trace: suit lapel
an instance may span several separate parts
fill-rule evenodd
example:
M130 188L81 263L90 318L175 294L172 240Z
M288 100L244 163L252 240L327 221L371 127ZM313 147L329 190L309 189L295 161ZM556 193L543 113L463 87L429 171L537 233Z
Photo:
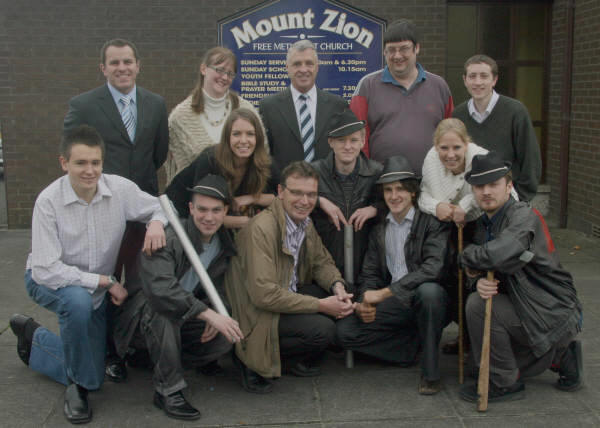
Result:
M331 104L328 100L323 91L317 88L317 106L316 110L315 131L315 141L319 141L323 132L327 130L328 125L327 120L330 116Z
M291 91L288 87L283 93L278 106L284 120L287 124L290 129L299 142L302 141L296 112Z
M120 113L108 88L109 87L105 85L103 90L99 97L99 104L100 108L114 125L116 129L118 129L125 140L130 143L131 141L122 120Z
M145 102L145 98L143 92L140 88L136 86L136 102L137 114L136 129L134 141L134 144L136 144L140 137L142 132L141 131L143 128L143 122L142 122L145 117L144 112Z

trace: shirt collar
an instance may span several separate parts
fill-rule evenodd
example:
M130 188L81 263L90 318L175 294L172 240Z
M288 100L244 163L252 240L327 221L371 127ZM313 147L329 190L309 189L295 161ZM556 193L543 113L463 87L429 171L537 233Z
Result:
M131 91L126 94L124 94L111 85L108 81L107 85L110 92L116 104L118 105L120 99L124 96L128 97L133 104L136 104L136 86L135 84Z
M411 207L409 211L404 218L399 224L391 212L387 213L386 219L387 221L399 226L405 223L406 222L411 223L414 219L415 214L415 210L414 206L412 207Z
M291 219L285 210L284 212L286 223L286 230L288 230L291 234L295 234L299 232L304 232L309 224L310 222L310 217L308 217L299 224L298 224Z
M480 113L476 110L473 99L474 98L470 98L467 105L468 107L469 113L471 116L475 115L479 115L488 116L491 112L495 106L499 98L499 94L493 89L492 95L488 104L484 112Z
M311 102L316 102L317 93L317 89L315 84L310 90L305 93L304 94L308 97ZM290 85L290 87L294 104L298 101L298 99L302 94L303 93L299 91L292 85Z
M66 206L73 203L80 201L80 199L75 192L71 184L68 174L66 174L62 183L63 191L63 205ZM96 193L90 204L90 205L94 203L104 197L112 197L112 193L108 186L107 186L105 182L104 175L103 173L98 181Z
M405 88L394 78L389 70L387 65L386 65L383 72L382 77L382 81L385 83L390 83L396 86L406 89L411 89L409 88ZM416 63L416 68L417 66L418 73L417 77L415 81L412 85L411 88L420 82L425 81L427 77L424 68L418 63Z
M487 214L483 213L482 218L483 223L486 228L490 228L494 226L503 216L505 210L510 200L510 197L509 200L490 218Z

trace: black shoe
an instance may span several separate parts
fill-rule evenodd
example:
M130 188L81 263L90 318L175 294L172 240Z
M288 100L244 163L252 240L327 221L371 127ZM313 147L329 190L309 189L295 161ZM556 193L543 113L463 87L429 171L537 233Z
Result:
M316 365L312 365L308 363L304 362L299 362L292 366L289 370L290 373L298 377L312 377L319 376L321 373L320 367Z
M273 387L272 383L257 373L248 368L237 356L234 351L232 358L235 365L240 369L241 373L241 383L243 388L248 392L260 394L264 394L268 393L272 391Z
M20 314L15 314L10 318L9 322L11 329L18 339L17 348L17 352L21 360L27 365L29 365L29 360L31 351L33 335L35 331L40 325L31 318Z
M572 341L571 342L561 358L560 365L558 371L560 376L555 386L559 390L570 392L580 389L583 385L582 345L580 340Z
M427 380L422 374L420 380L418 391L419 395L434 395L441 391L442 387L441 381L439 379L434 381Z
M117 357L114 357L107 360L105 368L105 377L109 380L116 383L121 383L126 381L128 374L125 361Z
M76 384L71 384L66 388L64 404L64 415L69 422L73 424L83 424L92 420L92 411L87 398L88 390Z
M523 399L525 396L525 387L524 383L517 381L511 386L503 388L499 388L490 382L488 393L488 402L513 401ZM477 383L466 385L460 389L460 396L463 400L471 402L477 402L479 398L477 390L478 386Z
M201 418L201 413L187 401L181 391L175 392L167 396L165 396L155 391L153 402L156 407L163 410L167 416L177 419L188 420L195 420Z
M221 377L225 376L225 372L221 366L220 366L216 360L203 366L197 367L196 371L201 374L205 376L214 376Z

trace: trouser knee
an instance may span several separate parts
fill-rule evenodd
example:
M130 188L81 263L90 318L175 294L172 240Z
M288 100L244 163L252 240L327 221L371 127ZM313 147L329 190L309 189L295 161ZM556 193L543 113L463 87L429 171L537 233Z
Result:
M336 322L336 343L342 347L346 347L350 345L355 342L357 332L359 327L358 326L354 315L351 315Z
M94 308L93 307L93 302L91 294L84 288L76 286L72 286L62 302L59 311L59 315L69 319L69 321L82 325L86 325L90 322Z

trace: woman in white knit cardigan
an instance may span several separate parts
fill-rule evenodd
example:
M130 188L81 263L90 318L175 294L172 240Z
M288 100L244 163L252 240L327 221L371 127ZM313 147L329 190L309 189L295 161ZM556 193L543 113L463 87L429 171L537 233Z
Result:
M207 51L202 60L199 70L197 83L190 95L173 109L169 117L169 156L165 166L167 178L167 185L172 181L173 177L191 163L208 146L216 145L220 140L224 123L231 112L240 106L249 109L258 115L253 105L229 89L237 71L237 63L236 58L232 51L223 47L216 47Z
M438 125L434 134L434 145L427 154L424 162L422 172L421 193L418 203L421 211L434 215L441 221L451 221L462 225L479 217L481 213L474 198L471 187L464 179L465 173L470 171L473 157L478 154L485 154L489 151L472 142L462 121L454 118L442 120ZM519 199L514 189L512 193L513 198Z

